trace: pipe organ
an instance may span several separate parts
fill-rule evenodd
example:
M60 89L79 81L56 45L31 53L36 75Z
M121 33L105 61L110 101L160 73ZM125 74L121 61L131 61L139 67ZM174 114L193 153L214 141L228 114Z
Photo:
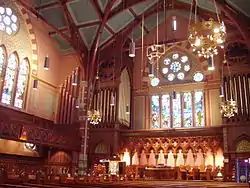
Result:
M250 74L242 74L238 75L236 74L231 76L225 76L223 80L224 94L225 101L226 100L230 100L231 98L235 100L237 103L238 111L237 118L242 117L249 119L250 117Z
M77 69L72 72L72 74L67 77L60 89L60 94L59 99L58 110L57 123L62 124L71 124L76 118L75 119L76 106L77 98L79 90L79 85L78 80L80 76L80 71L78 67ZM73 82L76 82L74 85Z
M97 91L95 92L94 97L93 105L93 109L100 110L102 119L102 123L112 123L116 122L118 113L118 93L116 88L104 88ZM111 103L115 102L114 103L114 104Z

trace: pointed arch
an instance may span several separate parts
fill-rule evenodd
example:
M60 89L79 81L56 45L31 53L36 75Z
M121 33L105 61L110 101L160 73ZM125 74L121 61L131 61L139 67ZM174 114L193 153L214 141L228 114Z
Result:
M1 45L0 48L0 78L3 79L5 74L5 70L7 59L7 53L6 49L4 45ZM2 85L2 81L0 84L0 88L4 87Z
M16 79L18 67L19 61L18 54L15 52L9 55L5 73L3 83L3 90L1 100L2 103L9 105L11 105L13 102L14 91L16 83Z
M3 77L4 73L4 68L6 64L6 61L7 53L6 49L4 45L0 45L0 76Z
M30 69L30 64L28 58L24 58L20 63L19 65L17 79L17 84L15 88L15 92L14 107L20 108L24 108L24 103L27 87L28 89L28 84Z

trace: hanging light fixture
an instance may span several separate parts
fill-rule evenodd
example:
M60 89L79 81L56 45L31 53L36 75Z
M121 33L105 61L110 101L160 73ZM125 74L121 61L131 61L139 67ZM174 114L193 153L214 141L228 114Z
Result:
M151 79L151 86L155 87L159 85L160 81L159 78L155 77Z
M131 43L130 41L129 50L129 57L135 57L135 42L133 41L133 37Z
M229 74L229 87L231 92L230 93L230 98L229 100L224 98L224 88L223 91L223 95L220 107L221 107L221 113L223 117L228 118L232 118L230 117L236 116L234 115L238 113L238 110L237 103L234 99L233 101L233 94L232 79L231 72L227 61L224 59L224 63L228 64L227 65L228 70ZM223 75L221 76L224 77ZM225 54L224 57L225 58ZM223 72L221 73L223 74Z
M90 123L90 124L95 125L99 124L101 122L102 118L102 117L101 113L99 109L100 109L100 103L101 101L98 96L97 99L97 103L96 101L97 105L96 110L94 109L90 110L88 110L87 115L88 118L87 118ZM95 79L96 79L98 86L98 92L100 92L100 79L99 75L100 69L99 71L100 67L100 53L98 50L98 68L97 70ZM90 109L91 109L91 105L90 107ZM91 104L92 106L92 103L90 103Z
M49 69L49 59L48 54L45 58L44 63L44 69L47 70Z
M212 54L208 59L208 69L209 71L213 71L215 69L214 64L214 58Z
M220 96L219 97L223 98L224 96L224 90L223 86L220 86Z
M101 115L99 110L95 110L91 111L88 111L88 121L91 123L89 124L96 125L100 123L102 119L101 120Z
M215 9L216 11L217 21L211 18L209 20L205 21L201 21L197 20L197 0L192 0L191 4L191 8L190 12L188 30L188 40L191 45L193 52L195 52L201 57L208 58L213 55L217 55L218 53L219 48L224 48L224 43L226 39L226 28L223 21L221 23L219 16L216 3L215 0L213 0ZM194 22L193 23L191 19L192 17L193 6L194 6L195 12L194 18Z
M79 109L80 107L80 98L77 98L76 101L76 108Z
M133 21L132 36L131 43L130 41L129 48L129 57L135 57L135 49L134 34L133 30L134 28L134 21Z
M37 89L38 87L38 81L39 80L35 79L33 81L33 89Z
M72 76L72 84L73 86L77 86L78 82L78 77L76 72L74 72Z
M113 92L111 96L110 106L114 106L115 104L115 98Z
M151 80L154 76L154 72L153 74L154 70L153 72L154 67L153 64L149 64L149 70L148 75Z
M127 115L130 114L129 109L129 104L127 104L126 107L126 113Z
M153 76L153 75L154 74L150 75L154 77L151 77L151 86L155 87L159 85L160 81L159 76L159 59L165 52L165 46L159 45L159 18L158 5L157 8L157 18L156 22L157 26L156 31L156 45L153 45L149 48L151 49L155 49L149 54L148 58L150 62L154 62L155 59L156 65L156 75ZM153 65L152 67L152 73L153 71ZM158 50L160 50L160 54L159 52ZM148 50L147 53L149 52ZM144 24L144 22L142 23ZM144 25L142 26L144 27Z

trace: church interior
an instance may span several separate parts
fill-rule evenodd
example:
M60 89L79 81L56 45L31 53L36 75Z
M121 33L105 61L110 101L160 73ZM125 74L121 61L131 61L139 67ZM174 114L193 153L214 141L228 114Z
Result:
M0 187L22 188L99 187L226 187L245 188L250 186L250 3L246 0L0 0L0 183Z

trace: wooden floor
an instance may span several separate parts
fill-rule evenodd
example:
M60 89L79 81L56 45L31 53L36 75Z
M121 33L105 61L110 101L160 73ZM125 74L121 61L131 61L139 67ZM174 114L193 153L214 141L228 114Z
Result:
M113 187L122 188L250 188L250 184L225 183L227 182L215 182L193 181L130 181L132 182L111 183L94 184L78 185L65 185L46 185L30 184L26 183L21 185L9 184L0 185L0 188L115 188Z

